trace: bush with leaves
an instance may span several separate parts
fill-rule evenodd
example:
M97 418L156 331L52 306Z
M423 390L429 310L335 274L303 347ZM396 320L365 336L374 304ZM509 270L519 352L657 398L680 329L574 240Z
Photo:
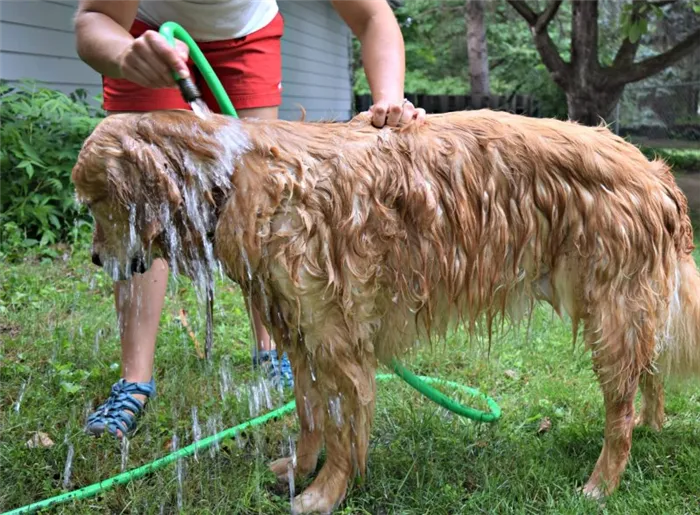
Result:
M466 0L405 0L394 11L402 31L405 44L406 71L405 78L405 92L409 94L450 95L468 95L470 91L465 16ZM508 96L518 94L532 95L537 98L542 116L565 118L567 113L566 99L562 91L553 81L532 44L532 37L527 25L511 7L502 2L486 2L486 24L490 71L490 88L492 94ZM363 68L361 46L357 39L353 37L353 90L356 95L365 95L370 93L367 79ZM558 45L565 43L570 36L563 25L558 31L553 31L552 36ZM570 12L570 8L562 7L562 11Z
M32 247L48 248L58 242L76 238L82 225L91 223L88 213L75 202L71 171L84 141L104 115L101 109L88 103L84 89L68 95L28 81L18 85L0 84L0 137L2 144L0 155L1 184L0 189L0 254L11 258Z
M659 158L663 159L674 171L687 172L700 172L700 150L696 149L662 148L656 147L652 147L641 145L640 148L646 157L650 159Z

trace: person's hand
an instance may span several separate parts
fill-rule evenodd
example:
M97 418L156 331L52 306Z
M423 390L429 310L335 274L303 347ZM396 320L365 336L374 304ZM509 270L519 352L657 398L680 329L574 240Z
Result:
M171 47L163 35L150 29L137 38L133 42L119 57L119 65L122 77L132 82L148 88L163 88L177 86L171 73L176 72L180 78L187 78L190 74L187 66L188 48L183 42L176 40L176 48Z
M425 109L417 108L405 98L401 103L378 102L370 107L369 111L373 126L380 128L386 126L396 127L404 125L413 120L420 122L424 122L426 115Z

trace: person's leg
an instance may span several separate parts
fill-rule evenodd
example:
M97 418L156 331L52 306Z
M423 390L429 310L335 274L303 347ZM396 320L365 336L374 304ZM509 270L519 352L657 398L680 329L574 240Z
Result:
M119 316L122 364L122 377L129 382L148 382L152 378L156 338L165 297L168 278L168 265L164 259L156 259L144 274L135 274L131 280L117 282L114 287L116 308ZM145 401L145 395L135 395L140 401Z
M114 384L107 400L88 417L86 429L91 434L99 435L106 431L120 438L127 432L133 429L136 417L144 406L147 399L155 393L153 370L157 334L166 292L168 277L168 263L162 259L156 259L144 274L135 274L130 280L116 282L114 286L115 306L118 315L122 367L120 380ZM148 111L166 109L189 109L176 88L153 90L119 79L103 78L104 108L108 115L119 112ZM136 37L150 28L137 20L130 31Z
M200 46L229 96L240 118L253 118L271 120L277 119L281 100L281 41L284 25L282 17L278 14L267 26L245 37L227 41L203 43ZM285 385L293 387L293 379L291 367L286 353L278 360L274 342L266 330L259 312L251 308L251 319L256 337L254 363L270 367L270 377L274 383L282 379ZM207 84L200 80L203 99L214 112L221 112Z

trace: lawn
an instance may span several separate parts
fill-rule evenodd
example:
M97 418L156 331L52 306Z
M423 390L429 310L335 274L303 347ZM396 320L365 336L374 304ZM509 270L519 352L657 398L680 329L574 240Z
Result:
M603 504L585 500L577 492L592 470L601 448L603 431L602 399L586 352L579 346L574 349L569 325L554 318L549 308L539 308L534 316L529 340L524 337L524 327L497 338L488 357L485 346L456 335L407 361L412 370L478 387L496 399L504 413L498 424L479 424L451 415L397 380L380 384L367 481L354 483L338 512L375 514L518 513L699 513L700 505L700 389L695 385L676 386L667 390L667 423L659 435L645 428L635 429L632 456L618 492ZM199 431L203 437L269 410L251 367L249 325L237 287L222 280L218 285L215 313L215 355L211 366L197 355L197 349L178 313L182 308L201 345L204 321L188 282L172 282L162 321L156 360L157 398L152 400L136 434L124 446L109 438L94 439L81 432L87 411L107 395L109 387L119 376L119 351L110 282L90 261L85 243L51 262L30 261L0 267L0 512L99 481L165 455L174 447L188 445ZM187 513L289 513L289 487L276 485L265 464L290 450L289 442L296 432L295 416L287 416L147 476L93 498L59 506L56 513L172 513L180 508ZM36 431L50 437L49 445L30 448L25 444ZM271 393L271 405L287 401Z

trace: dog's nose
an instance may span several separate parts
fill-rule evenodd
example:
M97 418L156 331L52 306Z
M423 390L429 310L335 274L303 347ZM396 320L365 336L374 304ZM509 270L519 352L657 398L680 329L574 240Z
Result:
M94 252L92 254L92 263L97 266L100 267L104 266L103 265L102 262L98 253Z
M132 259L131 266L131 271L132 273L136 273L143 274L146 270L145 262L144 262L143 258L140 257L136 257Z

